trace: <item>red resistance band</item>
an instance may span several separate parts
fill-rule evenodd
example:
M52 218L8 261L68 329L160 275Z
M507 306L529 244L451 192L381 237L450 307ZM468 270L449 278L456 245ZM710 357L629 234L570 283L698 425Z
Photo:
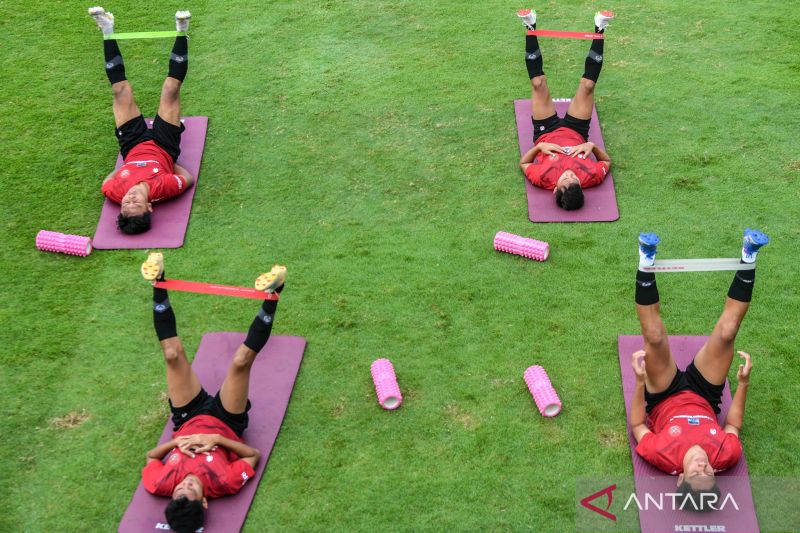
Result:
M532 35L544 37L569 38L578 39L590 39L588 40L604 39L604 34L602 33L561 31L555 30L528 30L527 35Z
M178 280L166 280L162 281L157 281L154 286L162 289L218 295L263 300L279 300L279 295L276 293L269 293L255 289L231 286L216 284Z

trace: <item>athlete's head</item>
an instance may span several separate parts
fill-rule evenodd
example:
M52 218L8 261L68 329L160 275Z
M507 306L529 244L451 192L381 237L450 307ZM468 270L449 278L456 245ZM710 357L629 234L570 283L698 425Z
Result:
M584 202L584 196L580 184L580 180L574 172L570 170L566 170L559 178L554 189L555 200L558 206L566 210L575 210L581 208Z
M148 198L148 190L147 185L143 183L139 183L130 188L121 200L120 214L117 219L117 226L123 233L130 234L135 234L142 233L150 229L151 222L150 215L152 211L152 204Z
M686 501L686 507L691 510L704 511L711 511L719 504L720 491L716 484L714 470L709 462L707 453L698 445L694 445L686 452L683 462L684 472L678 476L678 493L690 495L690 499Z
M170 527L178 533L192 533L204 525L204 512L208 505L207 500L204 496L204 489L201 481L194 474L189 474L175 488L172 494L172 499L165 510L165 516Z

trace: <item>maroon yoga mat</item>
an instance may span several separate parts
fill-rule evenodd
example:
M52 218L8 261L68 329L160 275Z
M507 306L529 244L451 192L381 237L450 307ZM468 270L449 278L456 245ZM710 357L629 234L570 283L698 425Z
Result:
M614 221L619 218L612 173L613 168L599 186L585 189L584 195L585 199L584 206L579 210L567 211L556 205L552 191L536 187L523 174L528 203L529 219L534 222L587 222ZM514 103L520 152L521 156L533 147L533 131L531 119L531 107L530 100L515 100ZM596 109L592 113L588 140L605 149ZM563 117L570 103L570 99L553 99L558 114Z
M106 198L92 243L95 249L135 249L158 248L178 248L183 245L192 205L193 198L199 181L199 173L208 124L208 116L191 116L182 119L186 128L181 137L181 154L177 162L196 178L195 184L179 196L163 203L156 204L153 209L151 229L139 235L126 235L116 228L116 219L119 213L119 205ZM124 163L120 155L114 168L118 168ZM152 119L146 119L150 127Z
M653 508L638 511L642 533L685 531L724 531L728 533L750 533L759 531L748 475L747 463L743 453L739 462L732 468L717 474L717 483L724 499L729 492L740 509L728 504L723 510L705 513L667 510L666 505L663 512ZM636 443L628 425L628 435L632 456L637 497L643 503L646 493L674 492L677 481L676 476L668 476L642 459L635 451ZM643 338L638 335L618 336L619 357L627 417L629 421L631 399L636 386L636 379L630 363L632 353L644 347ZM669 341L671 352L679 368L684 369L693 359L708 338L703 336L670 336ZM730 386L726 383L718 421L722 426L731 403ZM681 529L676 526L696 525L696 529Z
M244 441L261 451L261 459L256 468L255 478L247 483L238 494L210 500L203 533L219 533L240 532L282 423L304 352L306 341L303 337L287 336L271 336L266 346L261 351L252 368L249 396L252 404L249 427L244 434ZM215 394L221 385L236 349L246 338L245 333L223 332L213 332L204 334L192 366L209 394ZM159 532L169 530L163 513L169 499L148 494L140 481L139 485L119 526L119 533ZM170 419L162 434L158 444L165 442L171 438L173 426Z

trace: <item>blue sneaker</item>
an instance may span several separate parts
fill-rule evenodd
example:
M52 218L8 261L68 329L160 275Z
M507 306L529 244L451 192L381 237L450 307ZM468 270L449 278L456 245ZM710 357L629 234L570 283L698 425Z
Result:
M742 253L742 260L746 263L751 263L755 262L757 254L760 248L769 243L769 238L766 234L759 231L748 228L744 230Z
M657 251L657 246L660 241L660 239L656 233L647 233L641 232L638 239L639 246L640 266L652 266L654 262Z

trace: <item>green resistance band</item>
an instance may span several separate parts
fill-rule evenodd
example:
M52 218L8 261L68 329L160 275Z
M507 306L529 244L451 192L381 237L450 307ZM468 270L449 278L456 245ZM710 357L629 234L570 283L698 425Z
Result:
M103 38L106 40L142 39L163 38L171 37L185 36L187 32L169 31L157 31L153 32L144 32L122 33L105 34Z

